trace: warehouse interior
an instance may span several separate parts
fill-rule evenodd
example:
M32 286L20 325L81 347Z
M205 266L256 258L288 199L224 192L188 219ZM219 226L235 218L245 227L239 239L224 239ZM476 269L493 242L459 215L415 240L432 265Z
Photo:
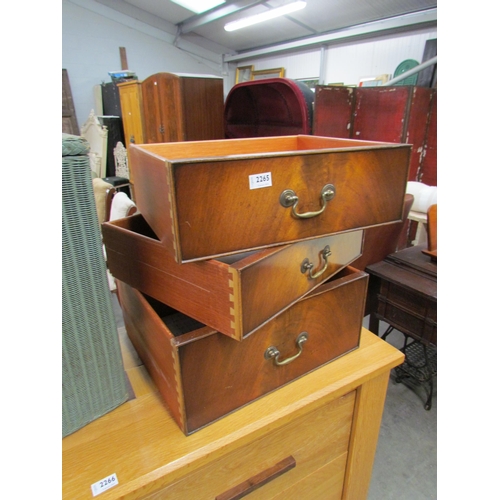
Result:
M302 2L283 0L256 1L252 0L226 1L198 13L173 0L63 0L61 7L63 90L63 133L84 138L91 144L89 154L92 185L96 177L112 184L102 188L127 195L127 216L135 221L144 218L157 239L162 240L161 225L149 211L147 190L142 193L142 177L133 178L134 159L129 154L137 145L212 140L237 141L252 137L302 135L412 146L408 164L406 194L413 194L417 202L402 226L396 245L391 252L418 246L435 253L433 262L437 264L437 249L425 248L430 243L427 222L427 209L436 199L439 179L441 205L440 232L440 247L446 258L441 268L444 274L439 313L441 329L457 332L478 330L473 319L455 317L456 303L466 307L462 292L447 289L454 278L449 274L461 264L452 260L449 234L463 231L464 221L476 234L489 235L481 223L472 223L469 215L458 208L459 217L450 203L458 191L477 192L485 185L481 179L471 179L462 187L454 176L450 176L448 161L442 157L456 145L456 134L450 137L450 131L480 117L475 115L448 125L449 115L457 112L449 108L451 94L455 100L456 87L450 95L450 62L459 63L455 47L465 43L463 37L440 36L441 55L440 86L446 88L437 102L437 2L433 0L387 0L354 2L321 0ZM390 370L372 465L365 473L367 486L356 489L350 482L349 469L355 470L349 447L342 497L363 498L370 500L412 500L437 498L438 492L482 492L486 497L491 490L488 480L467 484L467 464L456 464L465 482L461 487L445 472L441 457L454 463L459 454L479 453L478 444L468 431L464 437L465 451L456 441L456 431L450 432L447 422L457 410L456 401L462 396L449 379L457 376L456 358L463 359L462 344L451 346L446 334L440 349L440 382L441 390L439 438L439 482L438 477L438 431L437 374L433 373L430 400L427 387L402 383L395 368ZM141 383L149 386L158 401L165 399L151 368L159 360L144 362L143 355L127 334L126 322L130 326L138 312L129 305L122 309L114 278L109 269L113 265L119 274L121 262L113 261L116 249L103 231L105 256L108 260L106 273L112 322L116 322L117 340L126 345L125 362L131 352L145 376ZM159 135L152 129L153 105L147 103L150 86L171 85L171 80L180 81L180 90L193 75L207 82L204 92L206 101L192 99L195 109L187 111L186 105L170 127ZM286 82L297 86L305 97L303 108L308 110L308 123L292 129L267 102L252 119L252 132L246 132L250 97L252 91L258 94ZM63 437L62 467L63 475L63 498L78 498L80 484L74 477L83 444L94 433L92 446L96 446L95 436L101 434L101 426L134 400L129 388L129 400L117 408ZM82 495L99 494L96 484L107 476L111 484L102 490L104 499L127 492L139 498L177 498L176 494L161 493L160 485L166 488L167 480L159 468L153 474L157 479L147 482L144 475L136 478L137 490L124 480L124 474L104 467ZM405 352L408 335L390 325L376 307L361 318L363 329L382 336L389 328L391 333L382 340L399 352ZM338 498L325 488L326 493L319 488L304 494L299 485L308 483L304 478L297 483L296 497L290 482L287 488L265 485L248 494L248 498L322 498ZM233 31L225 30L226 24L284 7L293 3L305 3L303 7L269 21ZM226 438L219 434L219 425L227 419L230 425L239 413L245 416L253 406L272 398L272 392L192 434L181 436L189 442L214 430L221 443ZM140 125L135 121L125 122L131 101L124 105L123 89L137 88L138 83L142 88ZM107 205L96 205L98 222L113 222L111 196ZM384 95L390 90L400 98L398 111L392 108L394 100L369 100L367 96ZM104 153L94 148L92 130L107 131L106 139L98 138L106 148ZM448 27L456 12L441 9L439 22ZM116 279L126 282L121 295L130 293L127 287L140 289L134 277L127 284L126 273ZM485 310L493 299L478 293L476 309ZM402 124L402 129L390 136L395 127L390 121L382 122L389 114L393 113L392 120ZM460 425L467 428L476 417L467 415L459 419ZM379 275L369 273L373 262L363 263L372 283ZM302 465L300 455L294 456L294 464L288 466L298 471ZM437 345L435 332L428 347L436 357ZM200 458L190 466L197 470L209 465ZM199 135L198 123L207 123L208 136ZM325 214L332 203L322 196L321 209ZM466 151L462 150L453 161L461 165L466 156ZM217 81L217 98L205 96ZM154 295L154 288L148 285L138 293ZM486 470L492 466L481 460L471 468L482 467ZM175 469L171 481L180 481L182 474ZM228 451L236 450L236 441L227 441ZM169 403L163 402L166 416L173 412ZM372 321L377 313L380 321L375 332ZM330 364L342 363L350 353L341 356ZM249 430L240 441L250 443L251 435ZM350 447L356 449L355 435L350 434ZM488 423L495 413L488 410L485 416ZM180 263L184 257L179 249L176 258ZM322 477L318 470L306 477ZM224 452L218 449L213 456L222 457ZM82 465L86 471L92 468L90 462ZM429 323L437 331L435 317ZM107 456L97 447L103 462ZM346 265L356 267L355 258ZM151 304L160 299L164 295L152 298ZM317 210L312 200L309 210ZM485 313L480 322L490 320ZM296 382L291 382L284 387L285 391ZM286 485L286 472L280 480ZM221 127L214 132L214 121ZM139 395L136 384L131 391ZM420 119L416 109L423 109ZM197 455L190 447L190 456ZM217 105L220 112L212 114ZM194 96L194 90L189 90L189 96ZM360 384L357 394L363 393ZM173 465L165 464L165 471Z

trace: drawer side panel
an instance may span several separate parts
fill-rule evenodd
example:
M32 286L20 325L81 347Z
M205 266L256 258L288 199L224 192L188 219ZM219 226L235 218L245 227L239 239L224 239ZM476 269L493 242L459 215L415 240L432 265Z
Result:
M166 402L174 419L181 429L185 428L184 396L180 378L180 369L177 351L172 342L173 337L160 319L154 312L142 295L132 288L117 280L117 290L123 313L124 321L128 335L133 345Z

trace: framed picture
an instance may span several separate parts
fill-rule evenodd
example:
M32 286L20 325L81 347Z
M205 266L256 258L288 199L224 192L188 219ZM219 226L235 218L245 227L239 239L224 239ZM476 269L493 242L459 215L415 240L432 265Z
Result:
M237 84L243 82L249 81L253 78L252 77L254 66L252 65L248 65L250 66L245 66L237 67L236 70L236 74L235 83Z
M316 85L319 85L319 78L308 78L306 79L297 79L297 81L301 82L314 92L315 90Z
M375 77L366 77L360 78L359 86L362 87L373 87L380 86L387 82L389 80L389 76L391 75L385 74L384 75L380 75Z
M273 78L284 77L285 75L285 68L276 68L272 69L255 71L252 71L252 80L260 80L264 79Z

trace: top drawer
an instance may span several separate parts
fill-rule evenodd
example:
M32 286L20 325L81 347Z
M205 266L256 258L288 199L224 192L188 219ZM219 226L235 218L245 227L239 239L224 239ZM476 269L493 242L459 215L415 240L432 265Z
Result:
M130 167L133 174L135 199L139 210L159 238L178 262L194 261L292 242L401 220L411 146L407 145L298 135L294 136L138 145L129 145Z

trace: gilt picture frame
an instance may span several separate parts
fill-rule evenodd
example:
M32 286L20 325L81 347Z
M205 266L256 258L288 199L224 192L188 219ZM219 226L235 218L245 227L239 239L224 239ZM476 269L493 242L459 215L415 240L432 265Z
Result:
M259 80L271 78L285 77L285 68L281 67L282 68L278 68L268 69L264 70L252 71L252 80Z
M237 67L236 72L235 82L236 84L248 81L251 81L254 68L255 67L252 65Z

